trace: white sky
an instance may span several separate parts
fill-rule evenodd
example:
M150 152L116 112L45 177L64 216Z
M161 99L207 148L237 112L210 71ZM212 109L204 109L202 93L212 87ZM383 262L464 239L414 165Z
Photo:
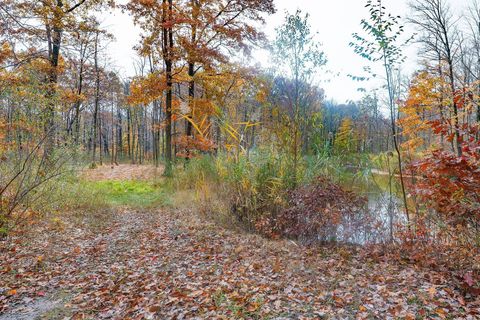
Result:
M326 67L332 73L320 72L318 76L319 85L325 89L327 98L342 102L359 99L363 94L356 89L360 87L372 88L379 86L379 80L366 84L353 81L347 75L363 75L362 69L367 62L355 54L349 44L352 39L352 32L361 32L360 23L361 19L368 17L368 11L364 6L367 1L361 0L274 0L277 10L276 14L266 17L267 22L263 30L271 40L275 38L275 28L282 24L286 11L294 13L297 8L309 13L312 32L318 32L317 40L323 44L323 49L327 54L328 63ZM103 23L116 38L115 42L110 45L109 55L123 76L131 76L135 74L133 64L136 54L132 47L138 43L139 30L134 26L130 16L119 12L103 17ZM404 17L411 13L407 6L408 0L384 0L384 4L389 12ZM415 69L417 60L416 50L413 46L404 53L409 57L403 69L406 74L412 73ZM447 0L456 12L461 12L470 4L470 0ZM265 66L268 62L268 56L263 52L255 52L253 58ZM415 31L407 25L406 34L410 34Z

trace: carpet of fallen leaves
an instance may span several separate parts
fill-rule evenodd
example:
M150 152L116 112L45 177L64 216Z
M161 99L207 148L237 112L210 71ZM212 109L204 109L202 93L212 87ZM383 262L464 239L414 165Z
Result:
M166 211L142 212L124 209L110 215L100 224L89 221L65 218L61 225L44 222L29 233L15 236L0 242L0 319L58 318L75 319L408 319L480 319L480 302L463 298L441 274L405 265L370 258L357 248L303 247L290 241L270 241L257 236L224 229L201 219L188 210L173 212Z

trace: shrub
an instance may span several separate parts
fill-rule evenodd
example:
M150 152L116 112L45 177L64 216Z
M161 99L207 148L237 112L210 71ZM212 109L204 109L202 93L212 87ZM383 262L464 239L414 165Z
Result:
M53 193L56 189L56 183L58 179L66 170L66 164L69 159L68 156L51 155L48 159L41 148L41 143L32 147L26 146L17 150L9 150L0 154L0 237L5 236L9 230L26 223L34 216L39 215L48 204Z
M450 242L452 239L470 242L480 247L480 162L473 160L467 153L460 157L448 152L439 150L433 152L429 157L413 165L416 171L422 172L422 176L413 187L414 194L429 208L433 209L434 215L430 215L428 219L435 218L441 235L445 235ZM422 236L430 238L431 232L427 232ZM419 235L417 230L417 239Z
M454 240L469 243L480 247L480 141L476 138L479 131L477 126L470 127L465 126L463 132L463 139L461 143L462 155L458 155L452 152L441 149L432 151L430 155L420 161L414 162L411 166L421 177L412 188L414 194L429 208L436 214L426 218L435 218L436 225L440 227L438 236L446 236L442 239L450 242ZM445 127L437 123L432 126L439 132L447 132ZM430 229L426 231L425 237L433 235Z
M345 190L325 177L319 177L313 183L297 188L289 194L288 206L277 214L259 219L256 225L260 232L272 236L280 236L298 240L307 243L318 242L322 243L339 241L346 242L361 242L362 230L365 231L369 224L368 213L366 209L367 199L359 197L353 193Z

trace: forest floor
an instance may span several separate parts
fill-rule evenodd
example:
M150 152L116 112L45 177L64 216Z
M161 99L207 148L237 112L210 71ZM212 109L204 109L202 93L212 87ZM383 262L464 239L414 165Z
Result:
M16 234L0 242L0 320L25 319L269 319L480 319L480 301L467 299L440 273L406 264L396 263L368 254L359 247L305 247L288 240L268 240L259 236L225 229L199 216L193 208L165 208L150 210L119 207L90 215L66 215L60 220L44 221L33 226L28 233Z

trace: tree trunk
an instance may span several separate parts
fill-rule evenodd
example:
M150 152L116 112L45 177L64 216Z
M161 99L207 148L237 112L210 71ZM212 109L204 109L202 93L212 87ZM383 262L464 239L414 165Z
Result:
M165 64L166 78L166 83L167 87L166 92L166 103L165 140L165 170L164 175L169 176L172 174L172 167L173 163L172 152L172 102L173 78L172 71L173 63L172 59L173 39L173 32L172 27L163 27L163 56ZM168 19L172 20L173 7L172 0L168 0ZM165 13L164 12L163 22L167 22ZM166 0L163 1L165 5Z
M63 4L60 0L58 0L56 5L57 9L54 13L54 24L52 28L47 24L47 32L49 52L49 59L50 67L49 74L47 78L47 83L48 85L45 97L47 101L47 105L45 113L44 129L45 141L44 153L47 160L51 160L54 151L55 135L54 121L55 113L55 105L56 87L58 80L58 66L60 54L62 35L62 30L59 26Z
M96 78L95 79L95 95L94 102L93 125L93 144L92 161L93 166L96 161L97 134L99 130L99 115L98 117L99 109L99 100L100 80L98 62L98 31L95 38L94 61L94 65ZM101 141L100 143L100 154L101 152Z

